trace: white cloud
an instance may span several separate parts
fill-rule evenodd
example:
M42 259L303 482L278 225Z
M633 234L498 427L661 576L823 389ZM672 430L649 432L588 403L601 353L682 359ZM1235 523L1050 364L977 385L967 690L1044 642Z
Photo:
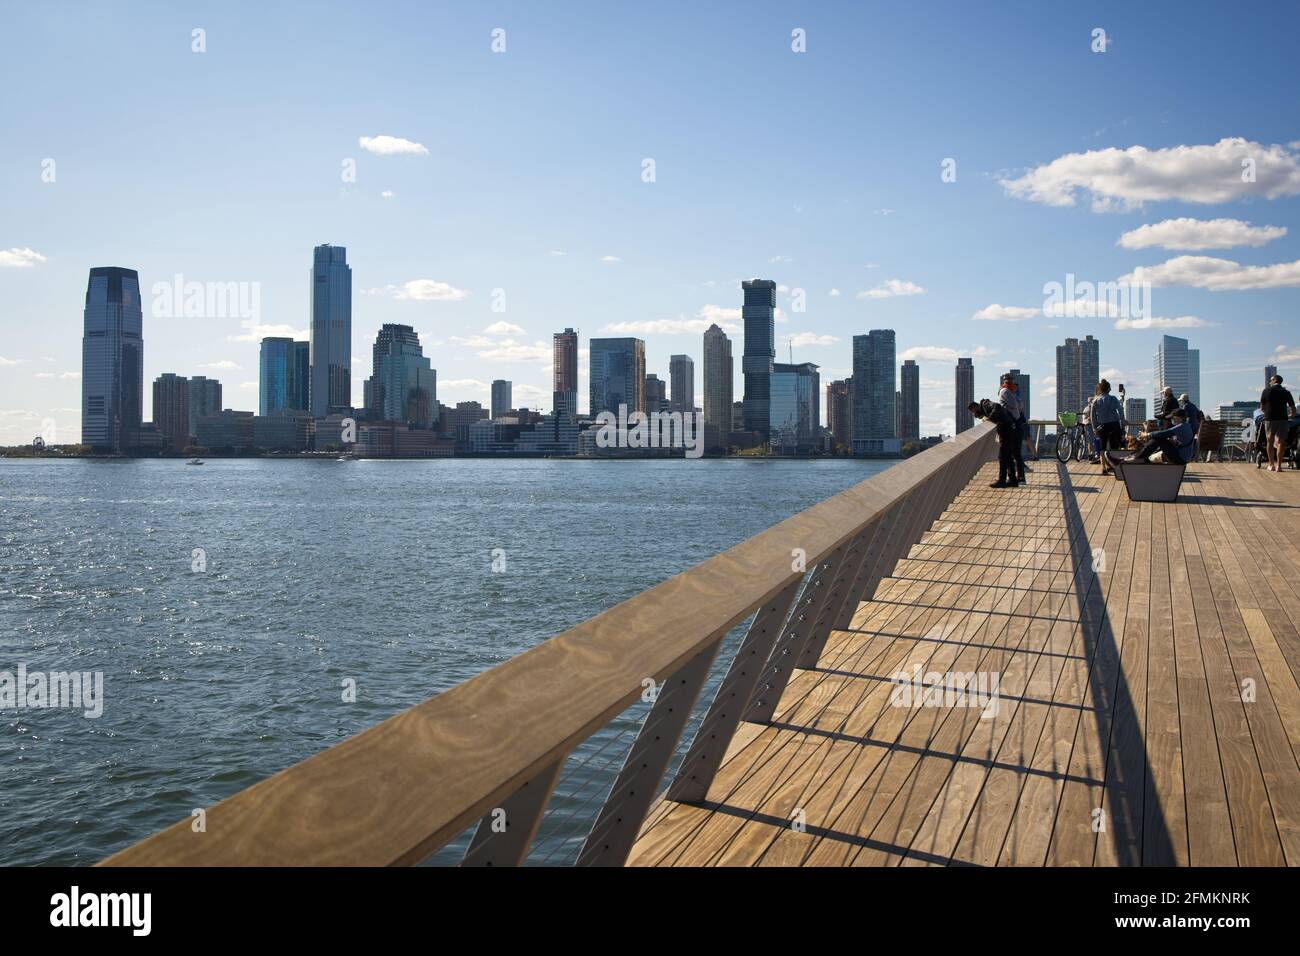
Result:
M226 369L241 370L243 367L230 360L220 360L218 361L204 364L200 364L198 368L215 369Z
M485 392L490 390L490 384L470 377L463 379L451 379L438 382L439 389L448 388L463 391L480 391Z
M358 141L361 148L369 152L380 155L428 155L428 149L421 144L403 138L386 135L380 135L373 137L361 136Z
M1119 330L1175 329L1208 327L1211 323L1191 315L1173 318L1155 317L1133 319L1121 318L1114 323L1114 328Z
M0 366L11 366L21 364L24 360L19 359L19 360L10 359L0 355Z
M548 255L554 257L562 257L566 255L564 251L553 249L548 251Z
M1010 196L1055 206L1074 206L1079 193L1090 195L1093 212L1136 208L1148 201L1176 200L1195 203L1222 203L1249 197L1275 198L1300 193L1300 157L1294 146L1264 145L1241 138L1225 138L1214 144L1151 149L1137 145L1126 149L1112 148L1067 154L1032 169L1019 178L1000 181ZM1243 182L1243 160L1253 160L1256 181Z
M737 334L741 332L741 309L724 307L714 304L707 304L700 309L695 317L688 318L684 314L675 319L637 320L609 323L600 331L623 335L654 334L703 334L711 324L716 324L726 332ZM781 321L779 308L777 321Z
M606 263L616 263L621 261L621 258L611 255L608 255L601 257L599 261Z
M838 288L832 288L828 293L830 297L838 297L842 294Z
M517 362L532 362L548 360L552 357L552 345L537 340L532 346L509 339L503 339L476 353L481 358L498 361Z
M394 194L392 190L385 190L381 192L381 197L386 199L393 198Z
M525 334L525 330L519 326L502 320L494 323L483 330L486 335L500 335Z
M393 284L364 290L364 294L380 296L388 295L399 300L440 301L462 301L470 295L467 291L455 287L445 282L429 279L416 279L397 285Z
M787 341L795 348L810 346L830 346L838 343L840 339L835 336L810 332L801 332L790 337Z
M1288 364L1300 362L1300 348L1289 347L1282 345L1278 345L1270 359L1270 364Z
M301 340L309 338L309 329L296 329L292 326L287 324L260 324L245 320L240 325L247 330L243 335L227 335L226 340L232 342L258 342L267 337L288 337Z
M1211 257L1186 255L1175 257L1155 266L1140 266L1118 281L1132 284L1147 283L1153 286L1169 286L1182 285L1216 291L1290 287L1300 286L1300 260L1263 266L1245 266L1235 261Z
M29 248L23 247L16 247L6 250L0 250L0 267L17 268L30 268L37 264L47 261L45 256Z
M955 362L960 357L969 357L973 359L983 359L995 354L995 351L983 346L978 346L973 349L959 351L950 347L932 346L916 346L903 351L896 356L900 362L909 359L920 362L927 361Z
M924 293L925 289L914 282L892 278L872 289L861 291L856 295L858 299L880 299L898 296L909 296Z
M1254 227L1242 220L1222 218L1210 220L1201 220L1183 217L1145 225L1122 234L1117 244L1124 248L1133 250L1154 247L1175 250L1199 250L1245 246L1260 246L1287 235L1287 227L1269 226Z
M79 371L65 371L59 375L59 379L80 379L83 374Z
M1040 309L1027 307L1003 306L995 302L979 310L972 315L973 320L1021 322L1039 315Z

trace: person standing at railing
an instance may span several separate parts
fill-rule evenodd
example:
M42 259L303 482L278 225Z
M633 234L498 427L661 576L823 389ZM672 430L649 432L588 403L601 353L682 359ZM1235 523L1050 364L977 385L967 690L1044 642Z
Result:
M1024 404L1018 393L1018 383L1009 373L1003 375L1000 382L999 403L1006 411L1015 430L1013 459L1016 467L1016 477L1018 482L1025 483L1025 467L1023 453L1023 448L1028 429L1024 414Z
M1292 393L1282 385L1282 376L1275 374L1261 394L1260 407L1264 414L1264 425L1266 432L1267 452L1270 471L1281 472L1286 455L1286 445L1289 433L1288 413L1293 417L1296 413L1296 404Z
M987 399L969 403L968 409L975 418L983 418L996 426L999 442L999 478L989 486L995 488L1016 487L1019 483L1016 474L1015 454L1013 444L1017 439L1019 433L1004 407Z
M1122 449L1124 434L1124 413L1122 404L1119 399L1111 394L1111 385L1104 377L1097 385L1095 395L1091 401L1088 410L1091 422L1100 444L1099 453L1102 475L1107 474L1111 470L1106 452Z

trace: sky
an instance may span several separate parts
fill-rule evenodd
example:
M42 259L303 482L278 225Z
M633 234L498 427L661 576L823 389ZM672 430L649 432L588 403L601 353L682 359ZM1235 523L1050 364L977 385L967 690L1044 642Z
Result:
M1032 414L1054 416L1055 347L1067 337L1097 336L1103 373L1134 397L1149 396L1158 337L1181 334L1202 351L1201 405L1257 398L1266 362L1300 381L1300 5L1201 3L531 3L2 3L0 148L0 442L79 439L81 317L89 268L114 265L138 269L145 299L145 383L164 372L220 378L227 408L257 409L258 341L263 335L307 335L312 247L345 245L353 272L353 394L359 405L375 332L384 321L413 325L438 372L439 401L487 400L492 379L513 380L515 405L549 408L551 333L571 325L581 336L580 404L585 406L587 339L630 334L646 339L647 370L667 379L670 354L692 354L702 402L702 330L715 320L732 334L740 399L741 279L778 281L777 361L817 362L824 383L850 374L852 336L883 327L897 330L898 358L920 363L922 435L953 431L955 357L975 357L977 397L994 393L998 373L1014 366L1032 375ZM1130 303L1050 300L1048 288L1073 283L1137 282ZM238 297L177 310L170 288L178 281L209 290L237 282Z

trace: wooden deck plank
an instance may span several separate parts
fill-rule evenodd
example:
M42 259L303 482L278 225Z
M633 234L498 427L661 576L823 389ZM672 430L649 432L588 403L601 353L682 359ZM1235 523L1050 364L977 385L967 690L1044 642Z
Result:
M1031 484L1014 492L989 490L991 466L984 466L855 612L849 629L833 633L816 668L795 671L770 726L742 725L703 805L659 803L648 818L630 862L646 865L1300 864L1300 592L1272 568L1300 563L1300 482L1276 482L1240 464L1193 464L1177 504L1130 503L1119 483L1083 465L1039 462ZM999 712L986 720L971 706L901 707L891 704L895 673L920 670L999 673ZM1094 547L1104 550L1108 569L1096 574L1090 564ZM1250 679L1258 696L1243 702L1242 683Z

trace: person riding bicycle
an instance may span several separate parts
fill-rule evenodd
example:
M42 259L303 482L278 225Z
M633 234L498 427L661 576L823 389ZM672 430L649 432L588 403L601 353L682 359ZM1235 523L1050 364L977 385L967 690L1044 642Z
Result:
M1096 387L1096 393L1088 408L1089 417L1098 439L1102 475L1110 472L1106 451L1119 450L1123 445L1124 433L1124 414L1123 407L1119 399L1111 394L1111 384L1103 377Z

